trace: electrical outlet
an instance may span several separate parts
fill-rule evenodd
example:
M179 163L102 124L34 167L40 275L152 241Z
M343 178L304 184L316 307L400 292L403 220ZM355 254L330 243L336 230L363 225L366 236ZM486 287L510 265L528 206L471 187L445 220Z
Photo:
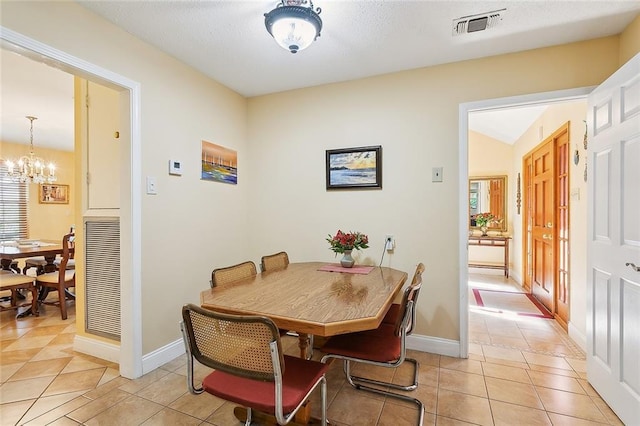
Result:
M395 245L395 240L393 235L388 234L388 235L385 236L385 248L387 251L391 251L394 249Z

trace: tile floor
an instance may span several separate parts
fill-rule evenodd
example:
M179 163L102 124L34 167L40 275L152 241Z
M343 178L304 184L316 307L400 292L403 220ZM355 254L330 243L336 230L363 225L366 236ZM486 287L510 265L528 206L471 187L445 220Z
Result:
M524 318L488 313L471 305L470 359L460 359L413 351L410 355L420 360L420 386L413 394L425 403L425 425L620 425L620 421L586 381L584 354L553 320ZM73 307L68 321L61 321L56 307L44 306L41 317L15 320L13 312L2 312L0 328L0 425L239 425L232 413L233 405L206 394L195 396L186 391L185 357L180 357L136 380L119 377L117 365L75 352L72 348L75 328ZM417 419L416 406L352 389L343 379L340 363L335 362L328 375L329 403L328 415L333 425L414 425ZM512 282L497 276L472 274L469 285L485 288L517 290ZM377 377L400 381L411 372L402 366L397 371L367 367L358 370ZM286 353L297 354L296 340L286 337L285 342ZM314 395L314 415L319 411L318 395ZM198 378L208 373L203 367L195 371ZM322 356L317 350L314 358Z

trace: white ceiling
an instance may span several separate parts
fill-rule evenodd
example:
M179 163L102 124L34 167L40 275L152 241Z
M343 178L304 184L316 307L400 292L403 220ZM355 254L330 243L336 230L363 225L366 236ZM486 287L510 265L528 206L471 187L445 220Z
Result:
M294 55L278 46L265 29L263 15L276 5L277 1L188 0L142 1L100 0L78 0L81 5L245 96L249 97L428 66L561 44L618 34L640 13L640 0L582 1L487 1L315 0L315 7L320 7L324 26L320 38L306 50ZM28 122L24 115L39 116L33 127L36 147L64 139L72 150L72 77L49 66L38 64L2 50L1 87L2 104L0 137L6 141L28 143ZM509 112L519 116L504 118L505 111L483 112L480 120L476 114L469 121L473 129L506 142L514 141L542 111L520 108ZM506 8L502 21L494 28L481 32L452 36L453 19L496 10ZM489 123L494 120L499 123L499 132ZM54 73L45 77L39 73Z

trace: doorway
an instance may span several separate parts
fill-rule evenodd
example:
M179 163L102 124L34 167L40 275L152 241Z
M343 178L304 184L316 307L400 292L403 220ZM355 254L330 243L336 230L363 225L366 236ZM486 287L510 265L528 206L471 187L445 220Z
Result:
M121 341L117 353L121 376L134 378L142 376L142 355L141 286L140 271L135 271L130 265L138 264L141 257L141 194L137 190L141 185L141 146L140 123L140 84L123 76L46 45L3 27L0 36L4 48L20 54L38 62L45 62L72 74L109 86L123 93L128 101L123 111L124 123L129 123L125 131L130 135L129 146L121 151L121 164L130 164L132 168L125 170L121 167L121 260L121 329ZM80 344L82 352L100 356L105 352L105 345L99 341L85 338Z
M550 105L556 107L566 104L570 105L574 102L586 104L586 95L590 92L590 88L583 88L540 94L526 95L507 98L480 101L461 105L459 119L460 185L459 189L461 210L459 218L460 234L460 293L461 297L460 314L461 331L460 336L460 352L462 357L468 357L469 316L468 312L469 296L468 292L469 254L467 246L469 231L469 206L468 191L470 140L469 115L481 111L521 107L525 105ZM511 157L511 164L503 166L509 178L507 199L508 207L508 235L512 236L511 247L513 255L510 260L513 281L519 285L523 283L523 238L522 210L515 203L523 189L520 185L522 158L534 145L524 149L516 144ZM582 265L586 260L586 252L579 248L586 246L583 242L586 238L586 208L578 209L580 218L571 222L580 229L576 234L580 244L575 244L576 249L572 255L572 261ZM586 302L584 292L584 284L573 287L576 295L571 306L578 306L578 323L581 327L580 318L584 318ZM586 341L584 330L573 327L569 324L568 332L571 338L584 348ZM582 137L583 121L586 116L586 105L584 111L578 116L573 118L571 132ZM579 182L571 184L571 202L579 201L581 205L585 200L580 199L580 194L587 194ZM545 122L546 129L541 129L534 126L527 130L533 138L539 137L536 143L543 139L544 131L555 130L559 125L550 126ZM584 282L584 275L578 274L572 279ZM574 166L577 170L582 170L585 160ZM565 117L561 123L569 121ZM575 176L583 175L576 172Z

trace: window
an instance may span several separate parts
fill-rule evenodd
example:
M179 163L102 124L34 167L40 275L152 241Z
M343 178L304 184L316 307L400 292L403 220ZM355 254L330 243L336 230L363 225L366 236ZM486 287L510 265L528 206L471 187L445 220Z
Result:
M7 175L7 168L3 163L0 167L0 240L15 240L28 238L28 225L27 221L28 211L28 190L27 183L14 182Z

